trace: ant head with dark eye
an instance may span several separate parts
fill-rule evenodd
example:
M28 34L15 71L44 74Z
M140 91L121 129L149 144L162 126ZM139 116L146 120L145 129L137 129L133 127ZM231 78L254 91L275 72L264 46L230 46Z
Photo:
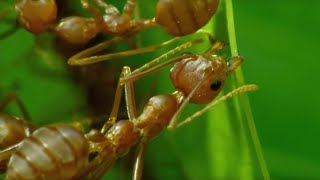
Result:
M185 55L186 57L182 60L175 64L175 65L171 70L170 76L173 84L175 88L182 92L186 97L196 88L199 83L201 83L195 91L193 96L190 100L190 102L198 104L204 104L210 102L217 96L221 89L223 85L226 78L228 69L224 59L219 56L214 56L192 55Z
M238 67L242 64L244 58L236 56L231 58L227 61L223 58L215 54L201 55L193 55L187 54L182 56L183 60L175 64L175 65L171 70L171 79L176 89L182 92L186 97L192 92L195 94L190 98L190 102L198 104L205 104L211 102L218 95L222 88L227 77Z

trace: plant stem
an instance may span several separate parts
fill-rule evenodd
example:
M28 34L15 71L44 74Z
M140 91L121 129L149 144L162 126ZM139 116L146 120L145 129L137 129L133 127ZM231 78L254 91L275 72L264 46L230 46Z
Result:
M262 150L260 143L255 126L253 117L248 97L246 94L242 94L240 100L240 105L243 107L245 115L249 129L249 132L254 148L261 170L264 179L269 180L270 178L264 158ZM231 52L232 57L233 56L239 56L238 51L236 39L236 35L235 31L234 22L233 9L232 0L226 0L225 4L226 6L226 12L228 33ZM243 74L240 68L236 71L236 76L238 84L244 85L244 79Z

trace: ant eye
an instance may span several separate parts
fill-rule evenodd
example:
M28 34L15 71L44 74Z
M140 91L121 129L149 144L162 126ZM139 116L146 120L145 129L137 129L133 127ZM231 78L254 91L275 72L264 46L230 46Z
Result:
M219 89L221 86L221 81L216 79L215 79L210 86L211 90L215 91Z

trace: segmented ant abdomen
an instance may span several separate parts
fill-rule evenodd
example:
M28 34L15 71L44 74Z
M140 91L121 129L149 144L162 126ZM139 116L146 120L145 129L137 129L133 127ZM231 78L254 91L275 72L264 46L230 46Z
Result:
M15 7L19 14L19 20L22 25L23 26L29 31L36 34L41 33L47 30L48 27L54 23L55 23L57 16L57 6L55 0L17 0L16 3Z
M128 152L130 148L138 142L140 138L140 133L136 127L134 125L132 121L126 120L122 120L117 122L108 130L106 136L114 146L112 147L116 148L114 150L118 157L120 157L124 155Z
M171 80L175 88L183 92L185 96L188 96L195 87L202 81L200 87L196 90L194 94L190 100L190 102L198 104L205 104L210 102L217 96L221 89L223 85L227 75L227 65L221 57L215 55L206 57L199 55L198 56L192 55L194 56L189 55L189 57L184 59L177 63L175 65L171 70L170 75ZM205 80L202 79L205 78Z
M3 114L1 114L0 117L0 149L4 149L16 144L20 142L27 137L30 129L30 127L24 120L20 120L14 117Z
M207 24L207 23L215 13L219 4L219 0L159 0L156 9L156 22L164 28L165 28L168 33L175 36L182 36L190 34L198 30Z
M96 36L99 31L95 20L91 18L85 18L76 16L73 16L62 19L59 23L54 29L55 33L60 40L69 45L78 46L82 46L86 44L92 39Z
M171 119L177 110L179 106L179 98L178 100L176 99L180 97L179 96L173 95L159 95L152 97L145 106L141 115L137 118L136 125L140 130L141 128L142 135L148 139L150 139L158 135L169 123Z
M11 157L8 164L7 179L55 179L71 179L78 175L87 164L88 160L89 146L83 134L79 131L71 126L60 124L62 125L51 126L40 128L33 133L29 138L25 139Z

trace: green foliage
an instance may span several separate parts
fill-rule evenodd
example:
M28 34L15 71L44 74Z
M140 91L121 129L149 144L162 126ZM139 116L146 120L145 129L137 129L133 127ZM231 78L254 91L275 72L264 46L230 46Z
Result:
M263 149L270 173L271 179L320 179L320 145L318 141L320 125L320 115L319 111L320 103L320 97L318 93L320 91L319 80L319 59L317 55L319 48L320 8L320 1L315 0L307 1L300 1L296 0L290 1L270 1L266 2L250 0L248 1L234 1L236 27L239 51L247 60L243 66L245 75L247 82L257 82L260 88L258 93L251 97L252 110Z

